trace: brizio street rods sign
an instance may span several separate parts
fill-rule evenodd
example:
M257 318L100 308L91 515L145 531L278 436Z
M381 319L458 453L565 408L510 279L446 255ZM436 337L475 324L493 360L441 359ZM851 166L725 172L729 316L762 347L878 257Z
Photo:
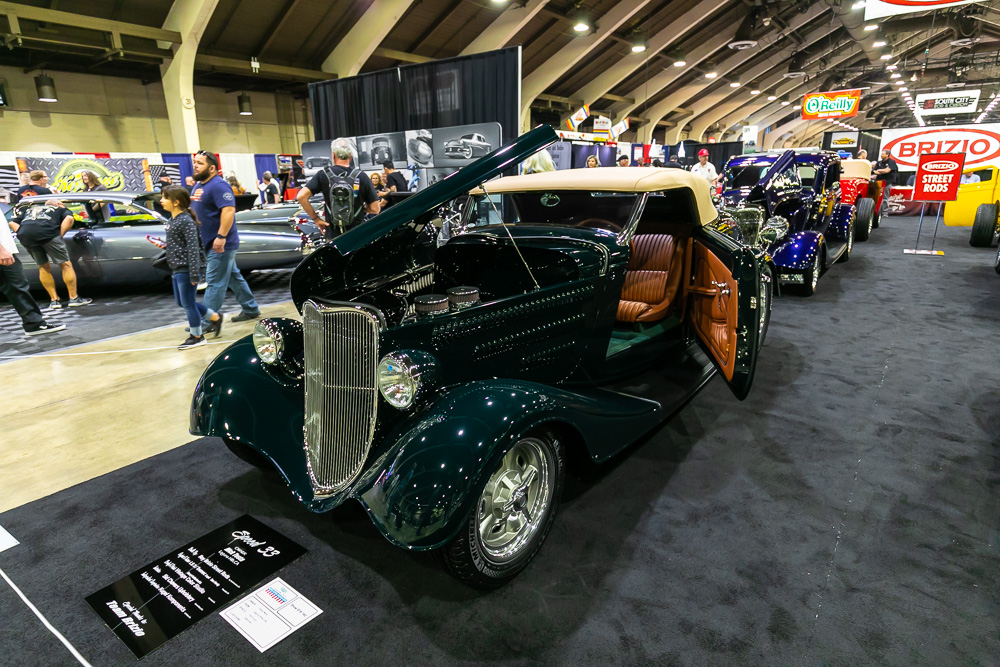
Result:
M919 156L926 153L965 153L965 168L1000 163L1000 124L986 124L951 126L942 128L918 127L882 131L881 150L888 150L902 171L912 171L916 169Z
M815 120L829 118L856 117L858 113L861 89L839 91L812 93L806 94L803 99L802 108L802 120Z
M964 161L964 154L936 154L926 153L920 155L912 197L912 201L952 201L956 199Z
M248 515L243 516L174 551L87 597L86 601L137 657L141 658L226 603L247 592L256 584L306 552L304 548Z

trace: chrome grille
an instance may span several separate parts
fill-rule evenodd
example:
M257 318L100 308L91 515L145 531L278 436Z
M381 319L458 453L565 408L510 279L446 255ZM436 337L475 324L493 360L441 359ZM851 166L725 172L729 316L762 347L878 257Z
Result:
M354 305L333 306L307 301L303 308L305 372L305 412L304 439L310 478L317 495L334 493L346 486L360 473L373 439L376 419L377 395L376 373L378 361L378 339L381 326L379 314Z

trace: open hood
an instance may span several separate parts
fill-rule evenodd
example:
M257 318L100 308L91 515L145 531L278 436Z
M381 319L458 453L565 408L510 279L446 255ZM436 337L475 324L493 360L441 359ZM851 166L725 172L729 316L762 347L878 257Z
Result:
M432 259L433 254L422 256L419 234L410 223L435 211L440 206L468 192L558 140L553 129L546 125L534 129L472 163L441 181L405 199L378 216L351 229L306 257L293 272L290 283L292 299L300 310L305 299L315 296L331 298L354 286L377 281L386 276L407 272Z
M371 220L357 226L343 234L314 254L335 249L344 255L354 251L375 240L384 236L398 227L468 192L482 183L500 174L505 170L558 141L558 136L550 126L542 125L520 136L511 143L497 149L441 181L407 198Z

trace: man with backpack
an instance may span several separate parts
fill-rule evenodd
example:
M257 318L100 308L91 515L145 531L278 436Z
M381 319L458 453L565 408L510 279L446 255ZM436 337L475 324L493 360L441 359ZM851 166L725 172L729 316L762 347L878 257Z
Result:
M331 157L334 164L316 173L298 193L297 201L312 221L317 224L328 238L332 238L361 221L365 213L374 215L379 213L380 207L376 191L367 174L352 166L351 144L347 139L337 138L331 142ZM309 201L309 197L318 192L323 194L326 219L321 219Z

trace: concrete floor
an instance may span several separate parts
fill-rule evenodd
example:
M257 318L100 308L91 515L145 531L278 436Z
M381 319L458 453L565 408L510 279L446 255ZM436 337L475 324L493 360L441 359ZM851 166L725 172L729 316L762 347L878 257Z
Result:
M254 322L226 323L222 336L201 347L180 351L175 347L184 340L183 321L175 325L0 363L0 384L4 389L4 401L0 403L0 421L3 425L3 446L0 451L0 513L189 442L188 413L193 389L206 365L231 342L252 332ZM298 316L291 302L261 308L265 316ZM181 321L184 312L177 308L175 318Z

